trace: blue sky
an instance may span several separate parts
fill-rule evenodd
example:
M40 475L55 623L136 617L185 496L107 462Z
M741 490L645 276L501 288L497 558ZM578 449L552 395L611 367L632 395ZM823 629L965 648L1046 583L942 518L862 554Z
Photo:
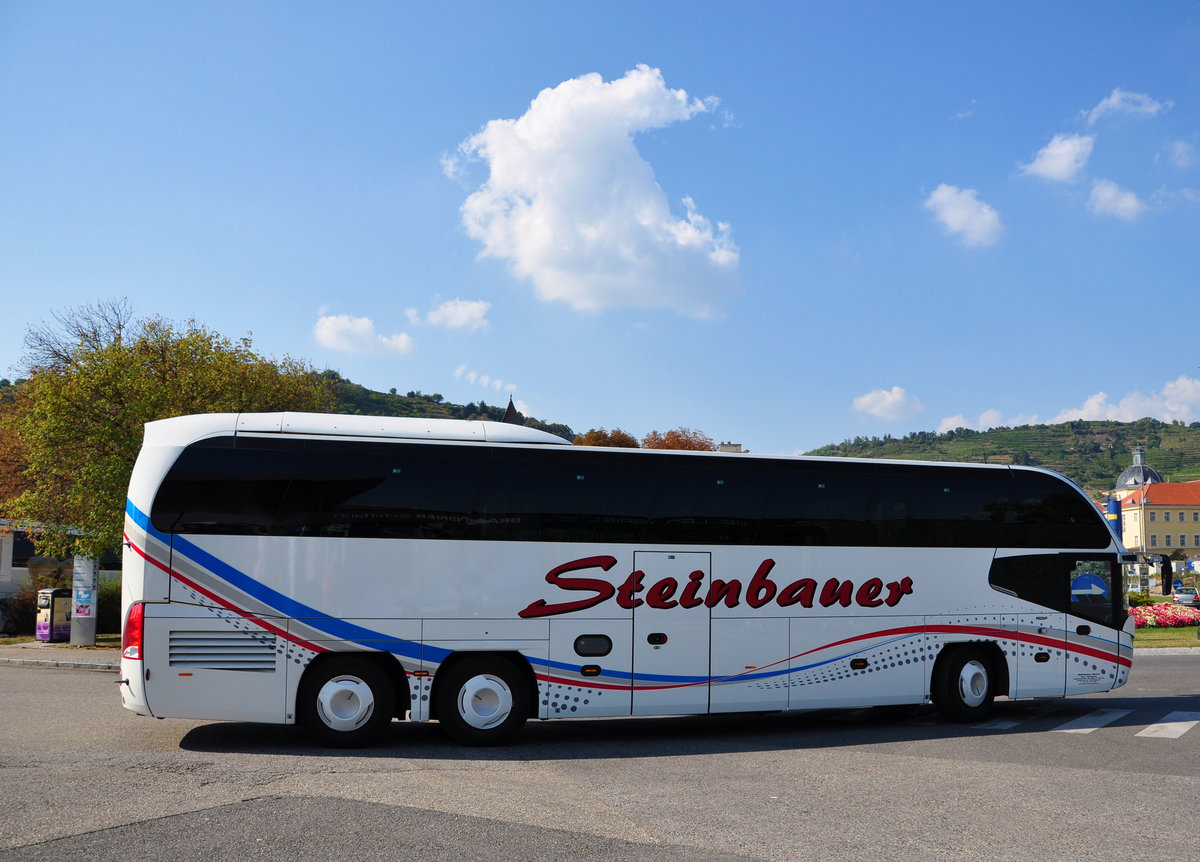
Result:
M1057 3L210 3L200 4L0 4L0 24L0 376L18 376L24 330L71 306L128 296L137 315L197 321L233 339L251 333L260 352L303 358L377 390L440 392L450 401L508 402L546 421L643 433L685 426L758 452L796 452L853 437L1088 418L1200 421L1200 3Z

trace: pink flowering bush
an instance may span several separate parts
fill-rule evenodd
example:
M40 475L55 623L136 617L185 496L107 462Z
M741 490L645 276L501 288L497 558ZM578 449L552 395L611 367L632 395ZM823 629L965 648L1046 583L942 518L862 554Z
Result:
M1177 605L1170 602L1164 602L1130 609L1130 614L1135 620L1136 628L1151 627L1178 627L1200 625L1200 609L1187 606Z

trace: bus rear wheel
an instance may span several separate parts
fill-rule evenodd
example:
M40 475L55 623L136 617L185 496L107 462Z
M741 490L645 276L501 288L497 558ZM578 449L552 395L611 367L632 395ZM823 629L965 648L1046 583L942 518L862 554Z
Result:
M298 718L312 737L321 744L333 747L359 747L377 741L390 723L395 707L395 691L386 671L372 660L347 656L338 656L324 661L309 670L302 683L298 696Z
M516 665L508 659L490 656L468 658L450 667L438 682L436 695L437 717L447 734L454 740L467 745L496 745L511 741L521 729L530 713L531 698L526 680Z
M971 722L983 719L990 712L994 698L993 681L994 675L990 658L984 649L976 647L958 647L941 657L936 667L933 682L933 699L938 709L946 720L957 722Z

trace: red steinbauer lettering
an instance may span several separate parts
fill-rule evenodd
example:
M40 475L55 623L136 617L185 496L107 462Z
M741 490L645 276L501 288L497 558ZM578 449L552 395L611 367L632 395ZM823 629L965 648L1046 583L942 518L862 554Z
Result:
M562 590L584 593L583 598L555 603L540 598L519 612L518 617L529 618L565 614L588 609L613 599L620 608L631 609L644 605L659 609L725 606L731 608L738 607L743 601L752 608L759 608L773 602L781 607L799 605L806 608L857 605L861 607L893 607L914 590L911 577L886 583L879 577L870 578L855 587L854 581L831 578L822 583L810 578L801 578L781 587L769 577L776 561L765 559L745 586L738 580L712 579L705 594L700 595L705 573L695 570L682 585L674 577L666 577L646 587L644 571L634 571L619 587L604 578L578 576L573 573L594 569L608 572L617 562L612 556L593 556L565 563L547 573L545 582Z

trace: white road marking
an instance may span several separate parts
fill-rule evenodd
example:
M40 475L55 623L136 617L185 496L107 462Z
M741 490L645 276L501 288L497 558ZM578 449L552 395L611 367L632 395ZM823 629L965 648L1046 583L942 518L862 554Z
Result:
M1131 713L1133 710L1107 709L1100 709L1081 716L1053 729L1052 732L1084 734L1090 733L1099 728L1107 725Z
M1200 723L1200 712L1170 712L1160 720L1136 734L1136 736L1143 737L1166 739L1176 739Z

